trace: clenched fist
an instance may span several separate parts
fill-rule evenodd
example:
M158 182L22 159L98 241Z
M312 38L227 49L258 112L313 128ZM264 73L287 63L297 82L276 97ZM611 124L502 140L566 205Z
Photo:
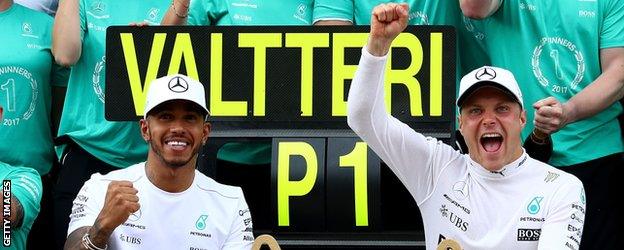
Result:
M408 14L409 6L405 3L398 4L396 3L390 3L386 4L380 4L373 9L371 20L371 27L367 50L373 55L378 56L382 56L388 53L391 43L406 27L408 22Z
M97 221L99 221L101 228L111 232L118 226L125 222L131 214L139 210L140 206L138 202L139 200L137 195L138 191L133 186L132 182L128 181L111 181L108 186L103 207L98 216Z
M552 97L548 97L533 103L533 108L535 109L535 113L534 124L535 128L547 134L551 134L556 132L566 125L569 121L568 115L569 111L566 105L559 102L556 98Z

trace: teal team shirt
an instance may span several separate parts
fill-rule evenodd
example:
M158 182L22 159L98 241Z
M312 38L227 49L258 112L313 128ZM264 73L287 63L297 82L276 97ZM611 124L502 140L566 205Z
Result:
M0 145L0 161L13 165L30 167L38 171L42 175L49 172L54 158L50 117L51 109L51 85L62 86L66 84L69 70L55 64L51 51L53 18L45 14L34 11L17 4L12 4L7 10L0 12L0 40L2 44L0 48L0 104L4 110L4 115L0 123L0 137L2 141Z
M192 0L190 5L188 23L191 25L311 25L312 21L312 16L313 0ZM266 164L270 163L271 155L271 147L269 143L259 142L248 142L246 143L228 143L221 147L217 154L217 158L223 160L243 164Z
M172 1L159 0L124 1L108 0L80 0L80 20L82 43L82 53L78 62L73 66L68 85L64 108L59 130L59 135L67 135L88 152L104 162L117 167L126 167L145 160L147 153L147 145L141 136L138 122L110 122L105 119L104 105L105 99L105 43L106 27L113 25L127 25L132 22L146 22L150 25L158 25ZM57 153L60 157L64 147L57 147Z
M26 249L27 238L33 224L40 210L40 202L42 194L42 186L40 177L38 172L31 168L27 167L15 167L2 162L0 162L0 178L3 180L11 180L11 195L18 199L22 207L24 214L22 225L17 228L11 228L11 245L7 249Z
M533 129L534 110L530 107L536 101L551 96L565 102L591 84L601 73L599 53L601 49L624 46L624 1L615 0L593 1L546 1L532 0L526 1L506 0L491 17L474 24L477 29L484 31L484 43L494 65L510 69L517 79L524 96L524 102L527 107L527 124L522 134L525 139ZM568 125L552 135L554 150L550 163L555 166L568 166L624 151L621 133L617 118L622 111L621 105L617 102L595 116Z
M403 1L373 0L364 1L350 0L315 0L314 21L323 20L339 20L348 21L358 25L370 25L371 14L374 7L382 3L408 3L410 8L409 15L409 25L457 25L461 20L461 10L460 12L458 1L436 1L414 0Z
M188 23L192 25L312 25L312 16L313 0L191 0Z

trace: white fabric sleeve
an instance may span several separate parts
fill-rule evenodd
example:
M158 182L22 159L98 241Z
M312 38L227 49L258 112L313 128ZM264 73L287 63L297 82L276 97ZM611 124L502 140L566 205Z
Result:
M95 173L89 180L85 182L83 186L74 200L73 203L67 235L68 235L77 229L86 226L92 226L103 206L103 201L106 192L101 192L102 181L100 179L101 175Z
M574 180L560 188L553 196L555 198L549 206L549 212L542 227L542 231L540 235L538 249L579 249L585 216L585 193L581 182L577 179L571 179Z
M247 250L251 248L254 241L253 230L253 224L251 214L248 207L241 189L239 188L240 195L239 196L237 208L234 214L230 231L228 236L226 240L223 245L222 250L236 250L243 249Z
M367 52L366 45L362 50L362 55L350 88L347 105L347 121L352 130L364 140L373 151L386 163L408 189L419 205L423 202L434 189L435 182L441 171L453 158L458 158L460 154L447 145L433 138L424 136L386 112L383 89L385 65L388 56L376 57Z

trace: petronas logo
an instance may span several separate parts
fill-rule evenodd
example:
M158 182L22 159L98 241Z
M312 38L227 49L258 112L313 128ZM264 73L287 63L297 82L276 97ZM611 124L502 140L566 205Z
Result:
M195 225L198 230L202 230L206 228L206 220L208 217L208 215L200 215Z
M538 197L534 197L528 205L527 208L528 213L533 215L538 213L540 210L540 204L543 199L543 197L539 196Z

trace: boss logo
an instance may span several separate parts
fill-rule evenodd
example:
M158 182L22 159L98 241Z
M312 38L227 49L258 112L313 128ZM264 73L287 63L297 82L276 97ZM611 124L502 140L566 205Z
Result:
M538 241L541 233L541 229L518 229L518 235L517 240L520 241Z

